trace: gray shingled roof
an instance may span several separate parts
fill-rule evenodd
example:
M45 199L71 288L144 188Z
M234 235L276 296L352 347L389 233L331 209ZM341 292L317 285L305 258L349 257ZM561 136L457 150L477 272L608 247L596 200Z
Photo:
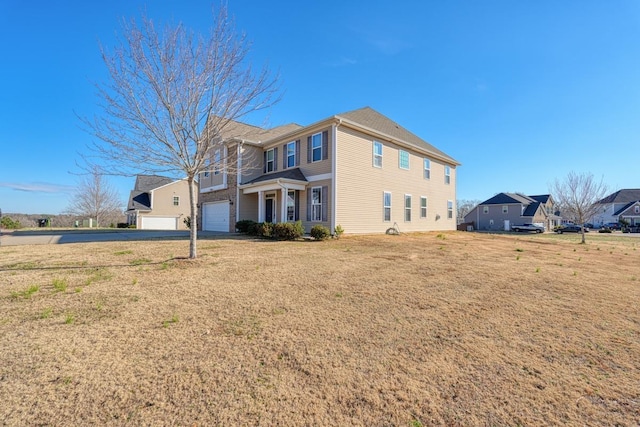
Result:
M640 200L640 189L621 189L604 198L596 203L602 204L609 203L625 203L632 202Z
M433 153L456 164L460 163L432 145L409 131L397 123L380 113L369 107L365 107L359 109L336 115L335 118L342 118L387 135L420 149Z
M279 179L284 179L300 181L307 182L306 178L299 168L295 168L293 169L289 169L279 172L262 175L241 185L252 184L267 181Z
M223 139L241 139L257 143L277 137L296 130L303 127L297 124L292 123L267 129L235 121L231 121L225 125L221 132Z
M151 208L149 193L145 192L134 190L130 192L130 197L128 206L128 210L150 210Z
M150 191L157 188L168 184L176 180L171 178L155 175L137 175L134 189L139 191L144 192Z
M540 202L533 202L527 206L521 216L532 217L534 216L540 205Z
M513 193L499 193L491 198L479 204L482 205L501 204L499 205L508 204L520 203L528 205L537 201L530 197L521 194Z
M544 194L546 195L541 195L527 196L541 203L547 203L548 200L551 196L548 194Z

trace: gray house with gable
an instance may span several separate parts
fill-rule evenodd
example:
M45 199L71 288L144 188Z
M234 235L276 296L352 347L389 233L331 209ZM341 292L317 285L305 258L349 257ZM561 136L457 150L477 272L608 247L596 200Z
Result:
M510 230L511 226L530 223L542 226L547 230L551 230L562 221L555 213L554 201L550 195L542 195L528 196L517 193L500 193L479 204L464 217L464 223L473 223L474 229L490 231Z

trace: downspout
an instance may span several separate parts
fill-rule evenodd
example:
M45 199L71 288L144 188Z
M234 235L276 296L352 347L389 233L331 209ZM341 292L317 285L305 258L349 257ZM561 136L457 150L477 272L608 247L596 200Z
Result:
M338 176L337 171L338 162L337 161L338 156L337 153L337 129L342 123L342 119L338 117L337 123L332 126L332 193L331 197L332 205L330 227L330 231L332 235L335 230L336 225L337 209L337 187L338 189L337 180Z
M244 140L241 140L237 145L237 162L236 185L236 192L235 209L236 213L235 218L236 224L240 219L239 217L240 213L240 190L239 186L241 182L242 170L242 145L244 144Z

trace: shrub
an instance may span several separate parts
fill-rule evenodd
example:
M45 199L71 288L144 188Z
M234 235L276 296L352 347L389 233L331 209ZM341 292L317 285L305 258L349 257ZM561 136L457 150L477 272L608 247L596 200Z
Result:
M183 219L183 222L188 229L191 229L191 218L192 217L188 216Z
M244 233L250 233L250 230L252 227L255 233L255 228L256 222L251 220L241 220L236 222L236 228L237 232Z
M610 228L604 227L600 229L597 231L600 233L612 233L612 230Z
M127 227L127 228L131 229L135 229L137 228L135 224L132 224Z
M117 228L128 228L129 226L129 224L128 223L120 222L118 223L117 224Z
M0 219L0 222L1 228L10 229L17 229L22 228L22 227L21 223L17 220L14 221L11 217L5 216Z
M294 223L284 222L275 224L273 228L273 238L280 240L295 240L301 237L304 233L304 229L302 225L301 220Z
M271 238L273 235L273 229L274 225L271 223L264 222L257 225L256 230L256 235L260 237Z
M258 236L259 234L259 228L260 224L258 223L252 222L254 223L250 223L247 228L247 234L253 236Z
M320 225L317 225L313 226L310 232L311 237L312 237L317 240L323 240L327 239L330 235L330 231L327 227Z
M344 229L340 226L342 225L336 225L336 226L334 230L334 234L337 240L338 239L339 239L344 232Z

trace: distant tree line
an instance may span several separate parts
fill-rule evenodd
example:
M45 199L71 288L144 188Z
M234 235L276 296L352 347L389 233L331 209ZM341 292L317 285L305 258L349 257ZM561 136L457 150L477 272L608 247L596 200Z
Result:
M82 225L82 221L88 219L88 217L68 214L60 214L56 215L48 214L35 214L3 213L0 222L3 229L35 228L40 226L39 220L48 220L47 227L54 227L63 228L74 227L77 221L80 227ZM120 213L114 213L114 214L104 218L103 223L99 226L104 227L116 227L119 222L126 222L126 218L124 214Z

